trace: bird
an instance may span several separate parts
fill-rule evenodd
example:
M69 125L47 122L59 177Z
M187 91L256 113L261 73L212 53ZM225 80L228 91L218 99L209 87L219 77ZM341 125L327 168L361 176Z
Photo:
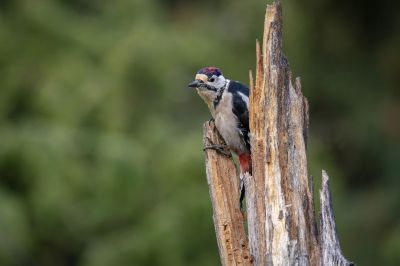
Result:
M194 80L187 85L191 88L195 88L197 92L207 105L210 111L213 120L218 131L226 143L227 148L238 156L240 172L240 208L242 208L242 202L245 194L244 187L244 177L245 173L251 174L252 170L251 153L249 135L249 91L248 87L239 82L225 78L220 69L216 67L204 67L197 72ZM212 148L222 152L222 150L220 146L214 144L206 148Z

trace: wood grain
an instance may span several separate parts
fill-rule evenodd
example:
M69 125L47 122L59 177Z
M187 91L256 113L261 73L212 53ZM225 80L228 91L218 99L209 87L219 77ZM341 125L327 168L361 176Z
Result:
M235 165L232 159L218 153L213 149L205 149L205 158L207 179L209 187L210 196L212 201L213 213L213 218L222 266L223 265L252 265L252 259L248 247L248 242L244 224L244 217L240 210L239 197L239 179ZM208 147L213 144L222 145L225 143L217 130L214 123L209 121L204 124L204 135L203 139L204 147Z

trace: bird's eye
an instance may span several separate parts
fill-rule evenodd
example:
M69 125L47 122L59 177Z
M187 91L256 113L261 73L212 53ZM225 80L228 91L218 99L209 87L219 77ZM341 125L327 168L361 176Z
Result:
M215 80L214 76L213 78L212 76L209 80L210 82L214 82Z

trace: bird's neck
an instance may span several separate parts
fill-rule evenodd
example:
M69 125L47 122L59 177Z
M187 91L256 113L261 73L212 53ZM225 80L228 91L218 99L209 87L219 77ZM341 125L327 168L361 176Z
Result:
M226 79L224 85L216 91L204 90L202 90L198 89L197 91L200 96L204 101L207 105L211 113L212 117L214 117L215 113L215 109L222 97L224 92L228 86L230 81L231 80Z
M222 87L217 91L215 99L213 100L213 104L214 108L216 108L221 100L224 93L224 92L229 85L230 80L226 79L224 83L223 87Z

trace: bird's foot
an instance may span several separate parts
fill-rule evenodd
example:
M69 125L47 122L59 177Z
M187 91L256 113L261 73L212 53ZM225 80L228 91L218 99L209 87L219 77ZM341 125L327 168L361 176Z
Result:
M208 149L212 149L216 150L216 152L226 157L230 158L232 156L230 151L227 145L225 145L215 144L212 140L208 138L208 143L209 141L210 145L205 146L203 150L204 151L206 151Z

